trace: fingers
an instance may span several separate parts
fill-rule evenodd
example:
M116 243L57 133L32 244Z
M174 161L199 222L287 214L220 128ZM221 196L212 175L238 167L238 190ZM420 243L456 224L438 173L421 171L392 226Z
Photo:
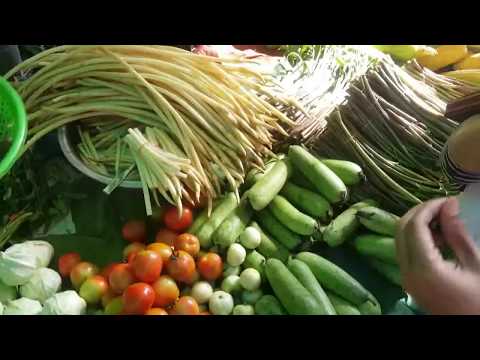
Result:
M432 221L438 216L443 205L447 199L443 198L433 200L420 205L413 209L407 214L401 223L401 227L399 235L399 243L398 247L400 251L399 257L401 261L401 266L403 266L405 271L416 270L434 270L443 260L439 251L435 244L435 240L430 226Z
M396 248L397 260L401 269L405 269L408 268L409 259L406 247L404 234L405 232L405 226L407 225L418 209L420 205L419 205L409 210L402 218L401 218L397 227L396 238L395 245L396 243Z
M480 269L480 256L479 251L470 235L468 233L462 221L458 217L460 209L459 208L459 203L457 198L449 198L440 211L440 222L442 229L443 236L446 242L453 251L457 259L462 267L474 269Z

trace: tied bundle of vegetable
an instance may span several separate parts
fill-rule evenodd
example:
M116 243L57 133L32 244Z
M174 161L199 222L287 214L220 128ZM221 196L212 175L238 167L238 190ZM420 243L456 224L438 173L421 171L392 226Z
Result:
M271 153L273 133L287 134L283 127L291 125L292 121L275 107L279 104L291 105L291 101L273 92L273 85L268 79L268 71L255 68L255 62L239 58L216 58L195 54L176 48L161 46L63 46L45 51L24 62L7 74L7 79L22 71L35 71L28 80L14 84L24 101L29 115L29 136L23 150L25 152L46 134L64 125L79 122L80 145L79 152L86 165L99 172L115 178L108 190L109 192L126 178L140 178L143 184L147 213L151 214L150 191L158 202L157 192L181 211L183 201L198 202L202 196L208 199L210 209L212 200L221 194L224 179L235 194L249 168L256 167L263 168L262 156Z
M459 124L444 116L448 99L458 98L474 89L457 81L452 81L428 71L422 73L417 64L410 64L411 73L406 71L389 61L383 61L350 86L348 98L328 120L328 126L323 134L316 138L315 149L323 155L351 160L359 163L365 171L370 183L365 188L372 198L380 199L386 209L399 213L420 202L433 198L457 193L460 189L443 175L439 162L440 155L445 142ZM414 77L426 79L418 82Z
M290 96L296 99L296 107L281 105L279 108L295 120L295 126L290 129L288 141L294 140L308 146L322 132L326 125L326 117L332 113L336 107L344 101L349 84L355 79L362 75L380 58L385 57L381 52L369 46L331 45L307 45L299 46L287 45L284 49L287 58L276 67L276 79Z

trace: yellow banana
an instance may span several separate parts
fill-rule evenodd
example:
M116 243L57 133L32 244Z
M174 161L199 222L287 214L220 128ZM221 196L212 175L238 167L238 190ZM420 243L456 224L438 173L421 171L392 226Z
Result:
M418 62L431 70L436 71L443 68L456 63L460 61L465 58L468 54L467 45L443 45L436 48L437 54L433 55L426 55L417 57Z
M480 69L480 53L476 53L478 54L471 54L467 57L458 63L454 65L455 70L475 69Z

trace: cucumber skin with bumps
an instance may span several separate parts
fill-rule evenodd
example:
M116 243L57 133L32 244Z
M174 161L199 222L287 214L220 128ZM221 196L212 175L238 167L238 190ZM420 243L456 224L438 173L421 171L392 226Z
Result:
M295 259L290 259L287 266L290 271L300 282L313 296L321 306L323 311L323 315L336 315L335 309L330 300L310 269L306 264L299 260Z
M310 293L288 269L284 263L277 259L269 259L266 263L265 272L269 283L278 299L290 315L321 315L323 311L320 305Z
M317 279L324 288L340 296L355 305L361 305L371 297L371 295L368 290L349 274L338 266L317 254L307 252L303 252L296 255L295 258L304 262L308 265Z
M278 194L271 202L268 207L272 214L288 229L300 235L308 236L313 234L317 225L315 219L303 213L297 209L284 197Z
M356 203L341 213L326 227L323 233L323 239L329 246L334 247L339 246L350 239L360 227L360 223L356 216L357 211L364 207L370 206L377 203L373 200L364 200L364 201Z

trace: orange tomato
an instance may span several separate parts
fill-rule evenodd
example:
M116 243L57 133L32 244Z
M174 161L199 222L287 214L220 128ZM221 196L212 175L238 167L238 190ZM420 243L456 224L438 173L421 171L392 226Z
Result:
M221 275L223 271L223 262L221 258L218 254L210 252L200 257L197 262L198 270L201 276L207 280L212 281L218 279Z
M109 282L110 288L114 294L122 294L126 288L133 284L136 280L133 273L130 264L118 264L114 268L110 274L109 278Z
M174 244L174 248L177 250L181 250L185 251L191 255L192 257L196 257L200 250L200 243L198 239L195 235L194 235L186 233L180 235L175 239Z
M162 275L159 279L152 284L155 293L155 297L154 306L159 307L167 307L175 303L181 293L174 279L167 275Z
M167 311L161 308L151 308L144 314L147 315L168 315Z
M173 313L176 315L197 315L200 313L198 304L194 298L189 296L184 296L179 299L175 304L174 308L173 309Z
M171 257L167 265L167 271L170 276L177 281L184 282L186 283L190 281L195 271L195 262L192 256L188 253L184 251L180 250L174 252Z
M200 275L196 268L191 275L185 282L186 284L191 285L192 285L197 282L200 278Z
M149 250L157 252L161 257L163 261L163 265L164 263L165 267L169 260L172 255L173 251L172 247L166 244L166 243L157 242L151 244L147 246L147 250Z

